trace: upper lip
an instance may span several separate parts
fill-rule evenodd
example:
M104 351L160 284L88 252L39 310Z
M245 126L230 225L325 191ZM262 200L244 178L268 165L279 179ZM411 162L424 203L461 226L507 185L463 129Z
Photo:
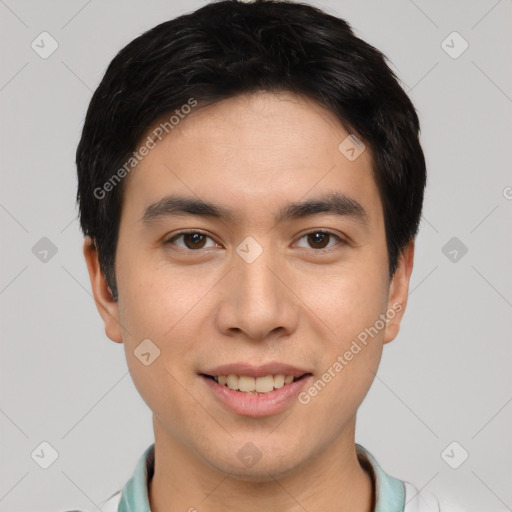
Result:
M205 370L200 373L215 377L220 375L224 376L231 375L256 377L262 377L270 375L277 375L281 374L285 376L289 376L300 377L311 372L305 369L303 369L290 365L277 362L270 362L256 367L246 363L235 363L222 365Z

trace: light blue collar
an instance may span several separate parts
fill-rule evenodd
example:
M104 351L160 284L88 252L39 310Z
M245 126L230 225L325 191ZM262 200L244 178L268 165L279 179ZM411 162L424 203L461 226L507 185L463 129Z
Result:
M385 473L371 454L362 446L356 443L356 450L359 459L369 463L364 465L373 471L372 477L374 481L376 494L376 504L374 512L404 512L405 500L405 491L403 482ZM148 491L148 483L154 472L154 442L144 452L137 462L134 473L124 486L118 512L151 512L149 504Z
M154 442L143 453L136 465L135 470L132 476L126 483L122 491L121 501L119 502L118 512L151 512L149 504L148 491L148 475L152 475L154 470Z
M375 487L376 499L376 504L373 512L404 512L405 504L405 489L403 481L395 478L385 473L371 453L362 446L356 443L356 452L361 463L361 458L366 459L369 463L373 472L373 479Z

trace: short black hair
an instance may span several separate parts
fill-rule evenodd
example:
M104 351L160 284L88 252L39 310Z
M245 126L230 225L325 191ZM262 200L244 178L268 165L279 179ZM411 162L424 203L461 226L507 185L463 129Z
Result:
M355 35L346 21L307 4L276 0L258 0L248 3L237 0L226 0L208 4L194 11L158 25L142 34L123 48L111 62L89 105L76 155L80 220L83 233L94 241L102 271L116 301L115 259L123 194L122 176L126 175L126 163L132 156L142 136L161 115L175 112L192 99L201 106L241 94L259 91L288 91L307 96L333 112L344 126L371 148L373 172L383 206L390 276L394 274L400 254L416 235L420 221L426 177L425 159L419 140L419 120L413 104L401 86L382 53Z

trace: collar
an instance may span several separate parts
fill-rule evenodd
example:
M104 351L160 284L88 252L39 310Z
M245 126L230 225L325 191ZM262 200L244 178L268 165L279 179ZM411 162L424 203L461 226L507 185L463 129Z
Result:
M374 484L375 498L375 506L373 512L404 512L405 502L405 495L404 482L393 477L384 472L370 452L356 442L356 451L360 464L370 475ZM134 473L123 488L118 512L151 512L149 504L148 491L148 484L154 474L155 446L153 442L144 452L137 462Z

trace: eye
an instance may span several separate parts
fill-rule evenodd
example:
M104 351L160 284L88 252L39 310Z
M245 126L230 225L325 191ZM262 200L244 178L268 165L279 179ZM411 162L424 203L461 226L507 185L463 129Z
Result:
M219 246L211 237L200 231L194 230L178 232L164 242L167 244L175 245L180 248L186 250L195 251L212 247ZM328 231L317 230L304 234L298 241L305 239L309 246L304 248L312 248L319 251L329 249L335 244L328 244L332 241L336 241L341 245L345 245L348 243L337 235ZM183 245L175 242L182 239ZM212 244L208 246L206 240L210 240Z
M211 240L214 244L209 247L213 247L217 245L212 238L203 233L199 231L185 231L178 233L173 236L164 242L167 244L172 244L177 246L183 249L196 250L208 248L205 244L207 239ZM183 239L184 246L175 243L176 239L177 240L181 238Z
M316 230L305 234L298 240L306 239L306 241L312 248L320 250L329 249L332 245L329 248L328 244L331 238L336 239L342 245L346 245L347 242L335 234L327 231Z

